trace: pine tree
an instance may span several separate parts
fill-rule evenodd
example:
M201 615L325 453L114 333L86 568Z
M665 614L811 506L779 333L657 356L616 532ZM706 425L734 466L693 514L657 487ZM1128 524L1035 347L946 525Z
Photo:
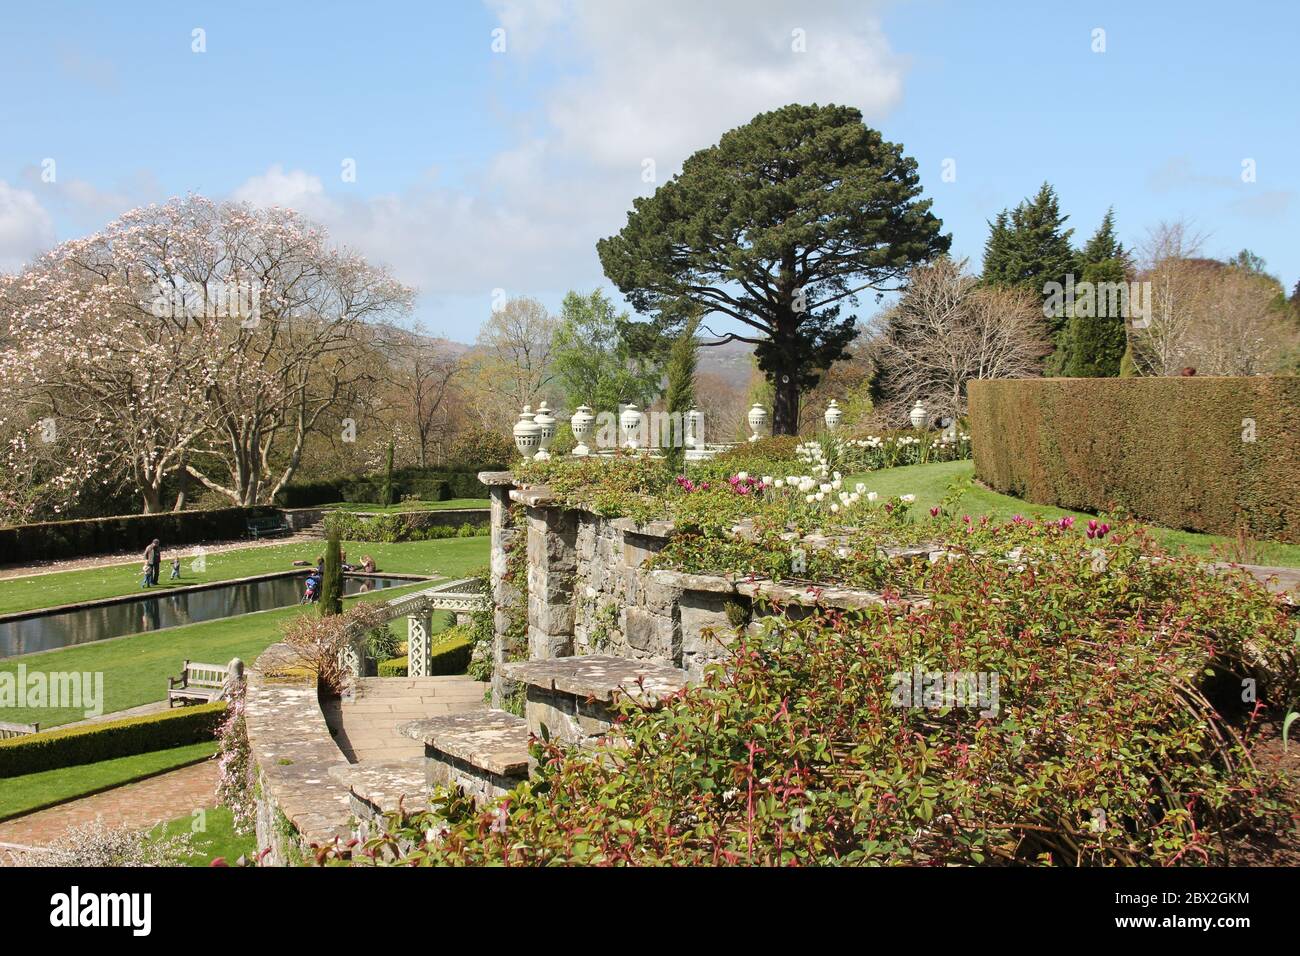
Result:
M1128 316L1108 314L1113 300L1098 289L1098 283L1125 283L1128 279L1129 266L1128 255L1115 236L1114 212L1112 207L1106 213L1097 231L1085 245L1079 256L1080 283L1091 283L1095 294L1084 309L1078 299L1070 317L1060 343L1056 364L1061 374L1073 377L1114 377L1120 375L1124 357L1128 349L1126 322Z
M983 281L992 284L1012 284L1010 269L1010 241L1009 212L1004 208L990 224L990 234L985 244L983 260Z
M666 410L681 423L681 435L684 439L686 427L686 417L694 402L694 376L696 371L698 344L695 338L699 322L698 317L692 317L671 345L667 365ZM666 457L670 468L676 473L680 473L684 466L685 454L684 446L674 441L667 450Z
M341 542L338 526L331 524L328 532L324 555L324 565L320 591L319 606L321 616L327 616L342 613L342 598L343 588Z
M1046 283L1053 282L1065 286L1067 276L1076 272L1079 260L1070 243L1073 228L1063 228L1068 217L1060 212L1058 197L1053 187L1045 182L1034 196L1023 201L1009 214L1004 210L990 226L990 235L986 245L982 281L986 284L1025 289L1035 296L1044 296ZM1064 349L1068 340L1067 315L1047 316L1047 330L1057 351L1046 360L1047 374L1059 374L1065 360Z
M1077 257L1069 242L1074 230L1062 228L1069 217L1060 213L1058 196L1050 184L1044 183L1035 196L1020 203L1009 215L1004 210L991 225L991 232L986 247L983 278L986 283L1025 288L1037 295L1043 295L1043 285L1051 280L1064 284L1067 275L1075 271Z
M385 473L381 490L381 504L385 506L393 505L394 501L393 476L394 454L394 445L390 440L387 449Z
M1092 308L1085 315L1071 314L1061 344L1061 373L1070 377L1115 377L1120 374L1121 364L1127 348L1126 317L1122 315L1099 314L1106 309ZM1126 282L1126 274L1120 260L1108 259L1100 263L1091 263L1083 266L1082 281L1092 283ZM1106 297L1097 294L1094 298L1094 306L1106 302Z

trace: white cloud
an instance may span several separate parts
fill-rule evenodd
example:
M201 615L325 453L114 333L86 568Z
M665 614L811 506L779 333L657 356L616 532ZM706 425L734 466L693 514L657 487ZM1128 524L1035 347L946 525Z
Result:
M236 188L232 194L233 199L261 207L280 206L292 208L309 217L332 214L337 206L325 195L323 183L319 177L300 170L285 171L280 164L273 164L265 173L254 176Z
M38 254L53 246L55 239L55 231L52 218L32 192L12 187L0 179L0 271L10 272L16 271Z
M565 79L547 97L547 112L561 150L599 165L625 168L649 157L672 170L693 151L713 144L723 131L744 123L758 113L794 102L832 102L859 107L868 119L881 119L901 99L903 63L890 49L878 19L861 0L839 0L796 6L782 0L665 0L650 6L592 0L567 4L569 35L557 41L559 57L571 57L587 66L582 74ZM520 0L489 0L505 22L524 20ZM554 29L556 21L547 3L541 21Z

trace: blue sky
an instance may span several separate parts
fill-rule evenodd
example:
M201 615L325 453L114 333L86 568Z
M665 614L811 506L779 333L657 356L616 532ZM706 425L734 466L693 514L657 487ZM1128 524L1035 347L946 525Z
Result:
M446 0L422 3L41 3L8 8L0 49L0 266L9 270L55 242L94 230L133 206L191 192L294 206L419 290L417 319L436 334L471 342L498 289L557 304L565 290L603 284L594 242L620 227L632 198L654 188L641 180L646 158L662 183L689 154L760 111L796 101L849 103L919 161L923 184L960 254L978 261L990 217L1051 181L1082 240L1114 204L1123 241L1134 244L1158 221L1186 217L1209 235L1205 253L1221 256L1252 248L1289 289L1300 277L1300 250L1293 238L1300 205L1300 76L1292 60L1300 7L1287 1L1122 3L787 0L598 0ZM1242 160L1254 160L1256 182L1242 182ZM347 159L356 160L355 183L339 175ZM195 29L204 30L206 52L192 52ZM944 160L955 161L956 181L942 181ZM1105 52L1092 52L1096 28L1105 30ZM807 39L803 53L791 49L795 29ZM54 182L41 179L48 159L54 160Z

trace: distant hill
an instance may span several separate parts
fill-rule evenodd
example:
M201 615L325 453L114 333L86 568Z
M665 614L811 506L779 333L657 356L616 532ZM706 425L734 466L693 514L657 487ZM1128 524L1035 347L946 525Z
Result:
M752 358L754 347L748 343L733 341L723 345L701 347L698 352L698 369L702 372L715 373L730 386L743 392L748 386L753 367Z

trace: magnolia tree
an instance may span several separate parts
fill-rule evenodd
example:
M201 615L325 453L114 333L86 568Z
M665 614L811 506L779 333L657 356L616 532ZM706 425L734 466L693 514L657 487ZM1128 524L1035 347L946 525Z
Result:
M36 437L61 449L61 467L44 482L52 488L74 488L92 477L125 479L138 491L145 512L161 510L164 480L183 474L240 505L269 500L296 472L309 431L334 426L373 378L384 346L380 321L409 309L411 291L354 255L329 248L324 234L287 209L264 210L192 197L129 212L95 235L62 244L18 276L0 277L0 331L4 344L0 375L14 383L10 422L0 420L0 430L21 438L6 447L12 465L31 458Z

